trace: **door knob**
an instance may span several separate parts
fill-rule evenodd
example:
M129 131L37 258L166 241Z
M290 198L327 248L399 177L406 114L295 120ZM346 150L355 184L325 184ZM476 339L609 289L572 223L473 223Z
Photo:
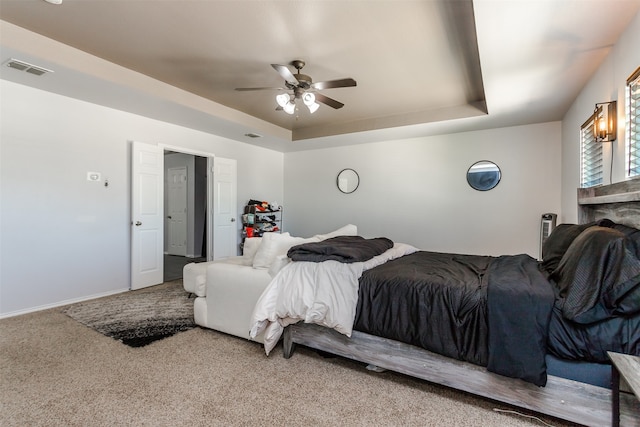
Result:
M136 221L135 225L137 226L141 226L143 224L139 221Z
M170 216L167 216L168 219L172 219L172 216L168 215Z
M235 218L231 218L231 222L235 222L237 220Z

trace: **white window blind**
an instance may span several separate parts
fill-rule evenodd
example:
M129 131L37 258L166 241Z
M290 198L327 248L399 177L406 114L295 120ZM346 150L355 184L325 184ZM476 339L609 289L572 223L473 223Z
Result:
M580 186L583 188L599 185L603 183L603 152L602 143L596 141L593 131L594 122L596 119L595 112L582 126L580 131L581 143L581 182Z
M640 66L627 80L628 115L627 118L627 162L628 168L627 173L628 177L632 177L640 175Z

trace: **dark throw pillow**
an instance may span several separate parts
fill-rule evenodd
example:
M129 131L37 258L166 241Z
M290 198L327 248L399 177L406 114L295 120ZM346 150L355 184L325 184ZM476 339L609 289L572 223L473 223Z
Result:
M557 268L560 261L573 241L586 229L594 225L594 223L580 225L572 224L561 224L556 227L545 241L542 248L542 261L541 265L544 270L550 274Z
M611 228L621 232L627 236L633 243L635 248L636 256L640 257L640 230L623 224L619 224L607 219L601 220L596 224L602 226Z
M635 247L625 234L612 228L593 226L584 231L573 241L551 277L557 284L559 296L563 299L562 308L563 317L576 322L585 324L603 320L619 313L620 309L626 312L640 309L640 307L633 308L635 293L640 285L640 261L635 253Z

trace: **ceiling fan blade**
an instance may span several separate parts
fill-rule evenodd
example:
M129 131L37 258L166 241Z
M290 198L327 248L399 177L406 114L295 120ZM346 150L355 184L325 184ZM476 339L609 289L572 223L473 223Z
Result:
M271 87L254 87L252 88L235 88L236 91L249 91L268 90L287 90L283 88Z
M320 82L312 83L311 87L318 90L321 90L333 88L348 87L353 87L357 85L357 83L354 79L350 78L346 78L342 79Z
M287 67L283 65L274 64L270 64L281 76L284 80L293 85L297 86L298 82L298 81L295 77Z
M326 96L319 93L315 93L315 97L316 101L320 102L333 108L336 109L343 108L344 104L340 102Z

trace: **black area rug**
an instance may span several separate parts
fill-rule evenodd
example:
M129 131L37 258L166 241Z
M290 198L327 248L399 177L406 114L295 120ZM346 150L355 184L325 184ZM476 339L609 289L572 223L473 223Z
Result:
M141 347L156 341L196 327L193 317L193 299L189 298L182 284L182 279L143 289L127 292L117 295L74 304L64 309L64 313L81 323L107 336L114 338L131 347Z

